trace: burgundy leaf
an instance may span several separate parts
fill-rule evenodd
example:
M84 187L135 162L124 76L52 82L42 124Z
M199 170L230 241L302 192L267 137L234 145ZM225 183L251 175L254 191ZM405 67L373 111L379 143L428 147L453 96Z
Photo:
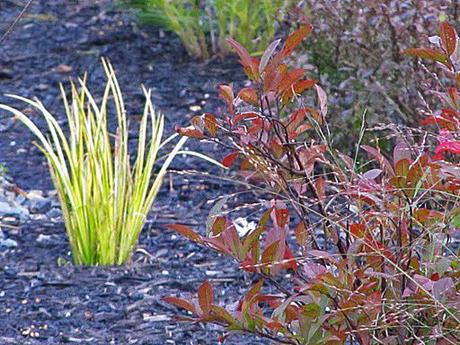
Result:
M285 43L282 51L282 55L285 56L289 55L308 34L310 34L313 28L311 25L304 25L297 30L290 34Z
M198 289L198 301L201 309L205 315L208 315L211 309L212 303L213 305L214 296L212 287L210 283L206 281L207 282L202 283Z
M181 298L169 296L167 297L163 297L162 300L167 303L175 305L181 308L191 312L191 313L196 314L196 309L194 305L190 302L182 298Z
M442 22L440 25L440 36L443 46L446 50L450 57L453 53L454 53L457 45L457 41L458 37L456 32L455 29L446 22Z
M195 232L187 226L180 224L168 224L167 227L177 232L195 242L202 243L202 239L200 235Z

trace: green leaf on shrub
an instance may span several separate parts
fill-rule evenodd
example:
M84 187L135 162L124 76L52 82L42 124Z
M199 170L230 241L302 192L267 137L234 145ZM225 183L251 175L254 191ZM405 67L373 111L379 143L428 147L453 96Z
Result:
M237 320L225 309L221 307L216 305L212 305L211 307L211 311L214 316L215 316L220 320L226 322L230 325L232 326L236 326L237 324Z
M456 228L460 228L460 212L456 214L451 220L451 225Z
M303 308L303 314L308 317L313 318L315 319L319 317L321 313L320 307L318 304L314 303L308 303L310 304L306 304Z

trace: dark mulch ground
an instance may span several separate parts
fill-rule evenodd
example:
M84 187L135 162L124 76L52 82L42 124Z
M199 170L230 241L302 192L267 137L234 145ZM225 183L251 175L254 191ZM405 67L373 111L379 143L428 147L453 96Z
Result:
M195 291L198 284L207 278L214 283L223 303L233 301L241 292L239 287L249 284L229 260L196 246L164 229L164 224L179 221L203 225L210 205L207 201L235 189L235 185L194 177L188 179L175 175L160 194L150 222L141 236L139 249L130 265L118 268L87 268L64 264L70 260L63 225L54 223L45 218L3 230L19 244L15 250L0 249L0 344L216 344L220 330L211 326L177 324L171 320L176 310L160 301L161 296ZM177 123L186 124L194 113L189 107L200 105L206 110L214 110L218 105L215 88L221 82L244 79L235 59L213 60L205 63L191 60L173 35L151 28L139 28L128 15L119 13L110 1L34 0L27 13L1 45L0 56L0 94L13 93L28 97L38 96L53 113L63 115L57 84L88 71L90 75L90 84L99 89L104 79L99 57L108 57L115 67L130 110L135 114L140 111L143 99L140 87L141 82L154 90L154 104L166 114L168 134ZM31 143L33 138L23 126L17 124L13 129L0 135L0 161L20 188L48 190L52 188L44 158ZM17 16L26 0L0 0L0 33ZM210 170L209 165L195 159L182 158L175 163L176 168ZM231 344L263 344L255 339L236 336L227 342ZM212 147L190 141L189 147L213 154ZM0 100L24 109L24 105L0 96ZM49 235L45 241L36 241L40 235ZM71 71L63 72L62 65L71 66Z

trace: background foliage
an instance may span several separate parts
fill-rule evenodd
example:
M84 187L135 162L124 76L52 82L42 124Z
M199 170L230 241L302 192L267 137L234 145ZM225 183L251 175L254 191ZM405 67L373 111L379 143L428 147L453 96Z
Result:
M427 67L432 67L429 61L407 61L401 54L401 50L424 44L437 29L438 23L448 18L455 24L458 20L460 4L456 1L443 0L437 1L411 0L397 1L341 0L335 1L317 0L304 0L291 14L291 22L307 21L315 27L315 34L298 54L308 63L313 65L315 73L323 86L328 90L329 105L336 115L329 120L341 129L333 134L340 144L346 145L350 138L357 140L363 111L367 110L366 123L371 126L381 123L415 126L429 111L428 106L433 106L433 96L428 90L437 87L426 71Z
M227 37L233 37L247 46L253 53L262 49L271 41L274 36L277 25L277 20L282 14L290 1L282 0L262 0L258 1L236 0L127 0L121 2L122 6L137 8L140 20L145 23L157 25L174 32L179 36L187 51L192 57L208 59L212 54L226 55L229 51L229 47L225 41Z

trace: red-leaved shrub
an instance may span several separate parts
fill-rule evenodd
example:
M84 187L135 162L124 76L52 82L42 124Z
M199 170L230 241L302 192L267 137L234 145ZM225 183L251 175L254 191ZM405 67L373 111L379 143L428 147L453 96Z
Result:
M439 144L434 151L426 148L431 139L419 134L397 140L391 157L386 157L378 148L356 144L356 150L367 154L368 163L358 162L358 152L349 157L333 146L327 121L328 113L327 94L315 81L305 77L305 70L289 66L286 62L296 47L313 29L307 25L293 32L282 45L279 40L272 43L259 60L250 56L244 47L229 39L252 85L237 91L229 84L220 86L220 95L227 106L226 113L219 117L209 113L193 118L191 126L177 129L180 134L217 143L232 150L223 160L224 165L237 168L240 177L269 191L273 197L262 214L255 230L241 236L231 219L222 215L212 216L207 234L203 235L180 223L169 226L191 240L232 257L241 269L259 278L231 311L220 306L208 281L199 286L196 298L165 297L166 301L190 312L189 321L220 323L229 331L244 331L284 344L456 344L460 343L459 259L452 238L460 224L460 209L458 205L460 186L459 166L457 159L444 156L460 153L460 144L457 140L460 98L455 85L439 96L447 103L442 111L425 121L440 126ZM441 27L439 48L420 48L405 50L406 54L439 61L458 84L460 78L457 68L458 37L454 29L445 23ZM317 105L304 104L302 93L316 91Z

